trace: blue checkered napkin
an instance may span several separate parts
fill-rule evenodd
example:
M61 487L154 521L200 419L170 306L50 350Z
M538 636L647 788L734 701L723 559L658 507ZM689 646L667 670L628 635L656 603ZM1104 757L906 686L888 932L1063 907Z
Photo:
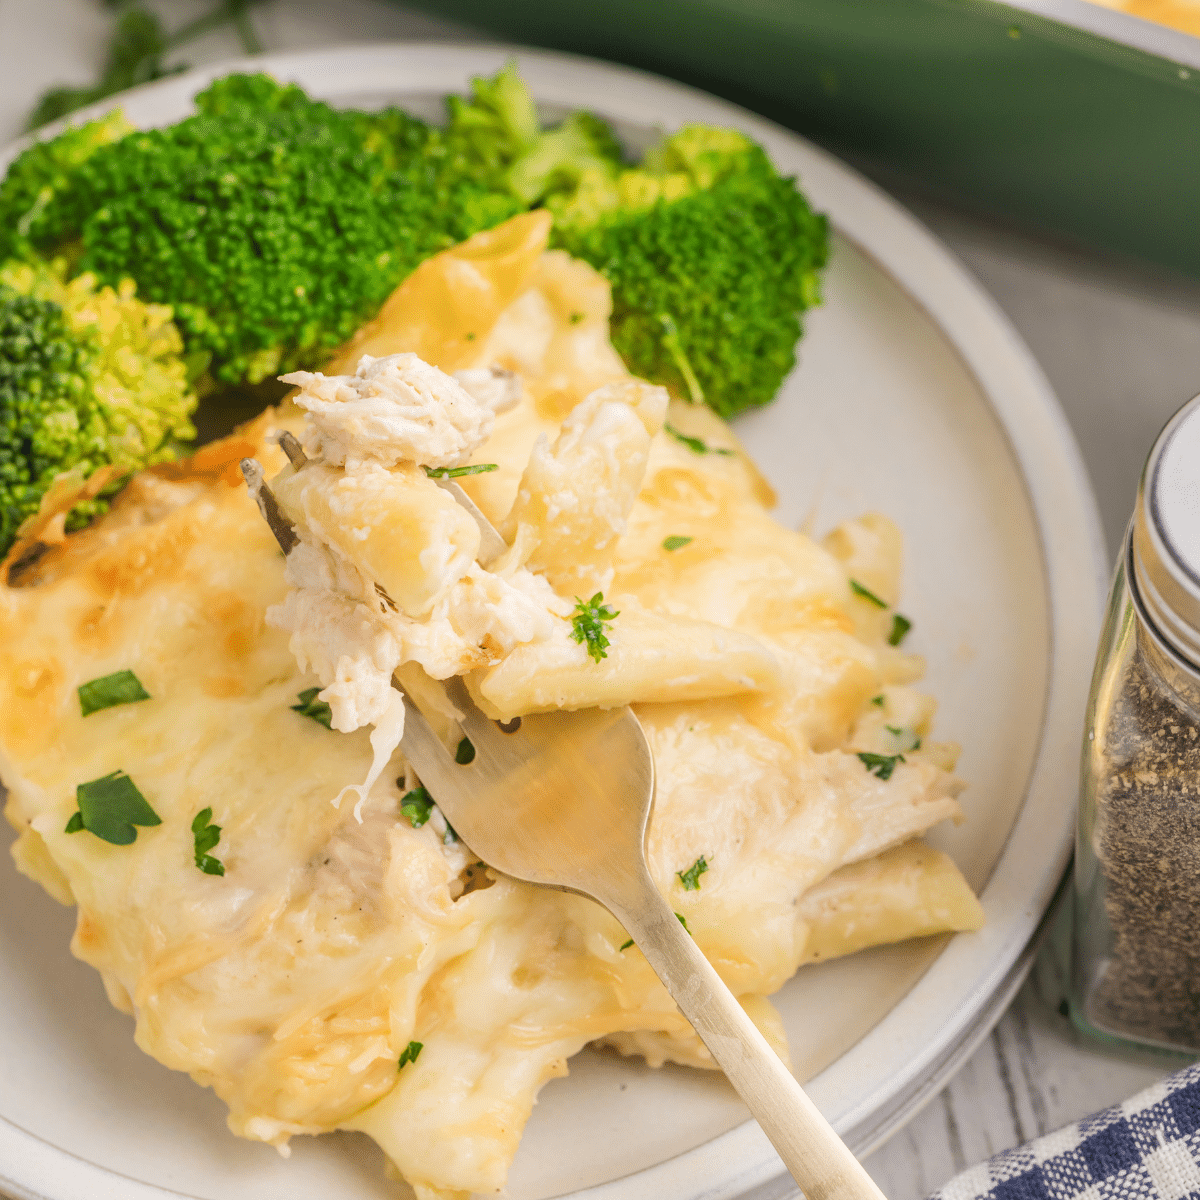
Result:
M1044 1137L998 1155L957 1175L929 1200L1200 1200L1200 1063L1176 1073L1125 1102Z

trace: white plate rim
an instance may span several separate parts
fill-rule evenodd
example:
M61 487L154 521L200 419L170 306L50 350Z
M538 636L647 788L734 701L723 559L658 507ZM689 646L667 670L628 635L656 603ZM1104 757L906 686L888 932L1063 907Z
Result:
M666 128L689 122L736 125L758 140L785 170L797 170L808 193L838 196L835 206L819 199L839 233L863 251L928 315L978 385L1013 450L1037 524L1048 603L1050 656L1043 728L1021 811L981 897L990 921L979 933L953 940L909 992L869 1033L805 1086L841 1134L860 1155L871 1150L919 1110L1004 1010L994 997L1014 990L1028 965L1027 946L1056 891L1071 854L1075 808L1061 799L1075 794L1082 718L1108 582L1109 564L1096 502L1075 438L1044 373L1002 311L945 246L900 204L856 172L798 135L729 102L652 74L580 56L504 44L399 42L344 46L224 61L128 91L0 149L0 171L29 143L121 105L183 113L196 89L231 70L265 71L328 96L333 77L353 78L343 92L396 91L398 75L411 92L449 91L472 75L492 73L514 55L540 101L599 109L611 117L645 125L648 111ZM776 1195L783 1167L758 1126L748 1121L700 1146L630 1176L572 1193L572 1200L636 1200L645 1194L727 1200L765 1189ZM85 1161L0 1118L0 1183L21 1200L159 1200L182 1193L141 1182ZM854 1103L837 1107L830 1080L834 1071L883 1080ZM876 1115L907 1094L883 1124Z

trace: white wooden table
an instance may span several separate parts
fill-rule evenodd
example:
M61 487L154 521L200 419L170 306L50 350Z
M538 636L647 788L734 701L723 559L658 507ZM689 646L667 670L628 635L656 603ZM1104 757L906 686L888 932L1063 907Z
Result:
M901 192L902 199L960 255L1011 317L1050 377L1083 449L1113 551L1128 518L1144 456L1166 417L1200 388L1200 286L1170 279L1146 268L1048 244ZM866 1163L890 1200L919 1200L967 1165L1127 1097L1180 1065L1181 1061L1151 1054L1116 1056L1082 1041L1059 1010L1062 997L1061 945L1056 953L1052 938L1016 1001L946 1089ZM88 83L96 74L111 16L98 0L0 0L0 145L19 134L33 98L52 83ZM478 31L374 0L265 0L252 17L262 42L272 51L383 39L490 40ZM198 65L241 53L233 33L220 31L186 47L186 59ZM171 29L210 9L211 0L152 0Z

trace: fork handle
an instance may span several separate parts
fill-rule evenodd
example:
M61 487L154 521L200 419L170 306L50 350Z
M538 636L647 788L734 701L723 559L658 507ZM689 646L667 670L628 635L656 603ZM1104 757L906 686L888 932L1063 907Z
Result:
M882 1192L815 1106L712 967L647 875L635 890L636 899L606 903L637 945L768 1137L808 1200L886 1200Z

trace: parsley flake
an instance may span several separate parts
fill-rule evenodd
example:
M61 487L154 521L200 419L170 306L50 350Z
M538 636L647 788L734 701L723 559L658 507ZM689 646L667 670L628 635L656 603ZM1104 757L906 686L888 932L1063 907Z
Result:
M664 550L669 551L674 551L683 548L692 542L694 538L690 536L673 535L665 538L662 544Z
M686 920L682 914L676 912L674 914L689 936L692 936L690 929Z
M70 819L65 828L66 833L75 833L86 829L97 837L114 845L128 845L135 841L137 834L136 826L150 827L162 824L161 820L125 772L118 770L104 777L79 785L76 790L78 810Z
M898 737L902 735L904 731L903 728L888 724L884 726L887 731Z
M887 640L889 645L894 646L900 645L912 627L912 621L897 612L893 617L892 627Z
M123 670L112 674L89 681L77 689L81 707L81 712L84 717L108 708L147 700L152 698L131 670Z
M580 323L585 319L585 315L581 312L572 312L569 318L570 324L574 325Z
M702 855L685 871L676 872L685 890L699 890L701 885L699 877L709 869L706 857Z
M881 693L871 698L870 702L871 704L879 707L883 707L885 703L885 696Z
M206 874L221 876L225 875L225 867L220 861L207 852L216 846L221 837L222 827L212 823L212 807L206 807L197 814L191 826L194 837L194 847L195 865Z
M884 609L888 607L887 603L876 594L856 580L852 578L849 581L849 586L854 594L866 600L871 604L879 608Z
M402 1069L406 1065L410 1063L415 1063L423 1047L423 1043L416 1041L410 1041L405 1049L400 1056L398 1063L398 1071Z
M458 765L468 765L474 760L476 753L474 746L468 738L463 737L458 744L455 754L455 760Z
M571 620L573 628L571 636L577 643L586 644L588 654L597 662L607 657L606 649L611 644L605 634L613 619L620 615L605 604L601 592L596 592L590 600L584 601L576 596L576 611Z
M880 779L885 781L890 778L898 762L907 762L903 754L884 755L868 752L861 752L856 755L867 769L869 773L873 773Z
M634 944L634 940L630 938L619 947L619 952L622 952L628 948L632 947Z
M414 829L421 827L428 821L435 803L430 794L424 786L419 786L407 792L402 798L400 810L401 814L407 818Z
M728 448L711 447L700 437L685 434L667 422L663 425L664 430L695 453L700 454L714 454L726 456L733 456L735 451Z
M290 706L293 711L310 718L328 729L332 729L331 721L332 717L330 706L325 702L317 699L321 687L314 687L305 690L298 694L299 704Z
M482 463L450 468L438 468L424 467L425 474L431 479L454 478L492 472L498 470L498 463Z

